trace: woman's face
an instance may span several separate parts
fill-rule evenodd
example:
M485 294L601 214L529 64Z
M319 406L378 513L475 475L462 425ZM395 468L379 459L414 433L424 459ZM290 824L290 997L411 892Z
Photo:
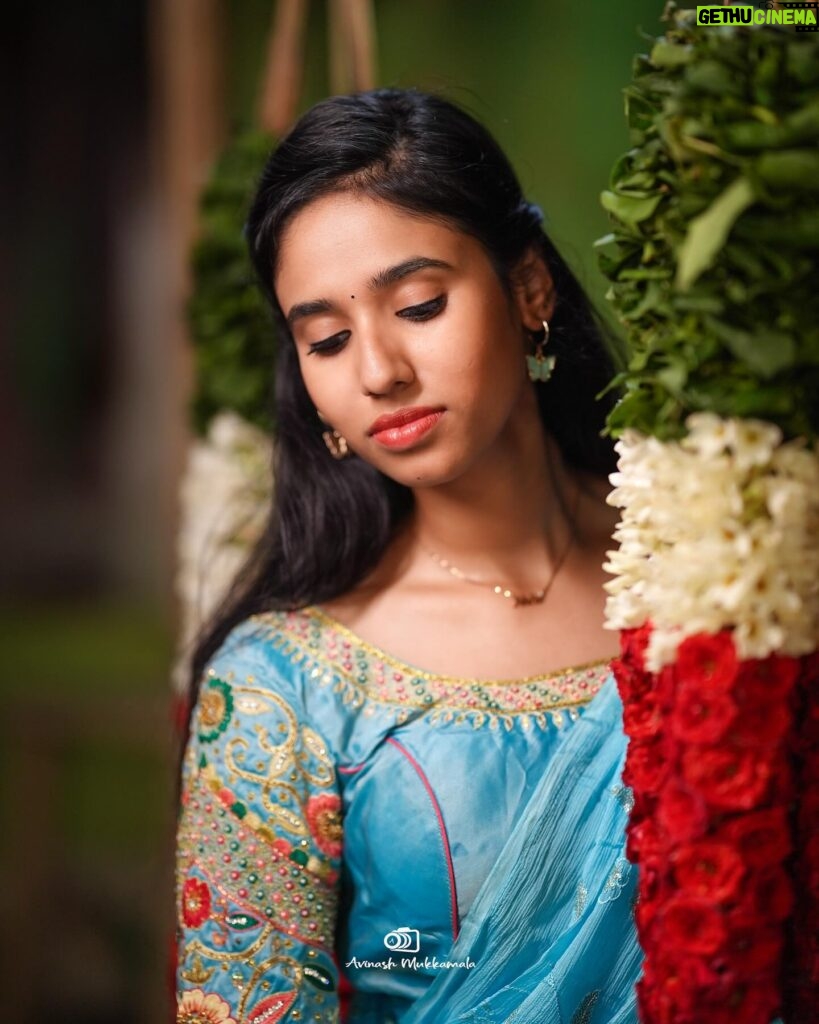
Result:
M456 230L369 198L339 192L314 201L298 213L284 230L274 284L278 300L290 325L307 391L326 422L345 436L352 451L407 487L452 481L504 440L525 408L528 416L534 406L525 363L527 332L542 319L531 296L518 289L510 302L480 242ZM380 429L377 419L398 413L412 421Z

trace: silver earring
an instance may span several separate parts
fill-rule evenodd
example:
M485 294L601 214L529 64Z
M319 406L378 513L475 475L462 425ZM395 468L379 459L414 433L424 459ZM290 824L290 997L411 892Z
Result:
M553 355L544 355L543 348L548 342L550 333L548 323L545 319L542 323L544 332L543 337L538 340L534 355L526 355L529 379L535 382L547 382L552 375L557 358Z

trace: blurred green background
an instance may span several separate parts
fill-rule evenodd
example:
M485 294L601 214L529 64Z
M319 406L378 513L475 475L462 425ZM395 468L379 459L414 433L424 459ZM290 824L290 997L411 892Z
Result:
M251 124L274 4L267 0L99 0L70 6L47 1L19 6L3 37L4 132L0 326L7 341L0 351L0 420L8 443L2 446L0 637L6 658L3 685L0 859L5 952L1 969L12 1022L155 1022L169 1019L169 942L172 931L173 729L169 677L179 616L174 594L176 494L189 433L185 416L192 375L183 314L189 281L185 255L195 231L195 201L214 156L234 131ZM615 159L628 145L621 97L633 54L647 47L638 30L659 34L662 0L584 4L538 0L375 0L379 83L441 90L485 121L509 153L530 198L544 209L547 229L598 301L604 292L590 243L608 229L597 199ZM327 4L311 5L302 108L327 94Z

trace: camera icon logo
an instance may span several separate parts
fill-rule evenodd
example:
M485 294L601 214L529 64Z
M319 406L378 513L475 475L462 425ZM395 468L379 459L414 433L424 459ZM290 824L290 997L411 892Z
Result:
M384 946L392 951L409 952L418 952L420 948L420 939L419 930L407 927L400 927L384 935Z

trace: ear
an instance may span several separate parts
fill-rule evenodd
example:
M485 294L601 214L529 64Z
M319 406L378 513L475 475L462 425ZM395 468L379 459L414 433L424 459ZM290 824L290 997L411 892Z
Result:
M553 281L550 273L542 257L533 246L526 251L513 271L511 281L514 295L520 316L525 327L532 331L540 330L543 320L550 320L554 311L556 299Z

